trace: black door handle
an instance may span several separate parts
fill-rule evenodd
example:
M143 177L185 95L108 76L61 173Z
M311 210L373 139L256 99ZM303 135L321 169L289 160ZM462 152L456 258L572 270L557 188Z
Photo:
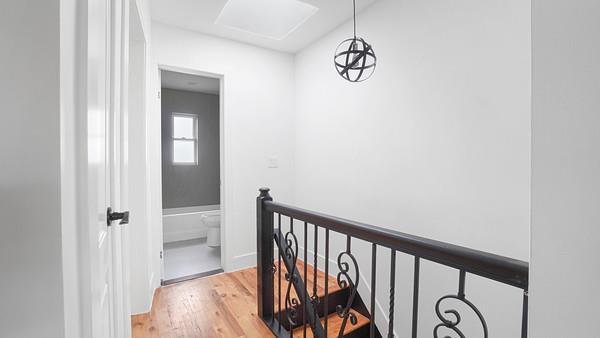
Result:
M130 223L129 222L129 211L119 212L113 212L111 207L107 207L107 225L110 226L112 222L113 221L117 220L121 220L122 221L118 223L122 225Z

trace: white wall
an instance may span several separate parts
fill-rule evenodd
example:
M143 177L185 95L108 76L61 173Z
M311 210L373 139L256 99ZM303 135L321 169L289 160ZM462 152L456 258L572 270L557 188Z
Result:
M0 283L0 326L4 337L61 337L65 336L64 321L61 232L61 191L60 76L59 71L60 55L59 0L48 1L5 1L0 3L0 43L2 50L0 54L0 96L3 120L0 126L0 213L0 269L2 277Z
M229 271L256 264L256 229L255 200L260 186L268 186L277 191L277 196L292 198L293 156L293 128L294 76L293 57L288 54L277 52L154 23L152 29L152 49L155 64L173 66L223 75L224 142L223 182L225 190L222 199L226 244L221 250L225 257L225 270ZM267 159L272 156L278 157L279 168L267 169ZM156 114L161 115L157 98L153 106ZM155 83L156 92L161 84ZM156 135L160 140L160 131Z
M531 337L596 337L600 329L597 318L600 293L598 289L600 246L600 153L598 149L600 142L600 38L600 2L593 0L576 1L532 0L533 69L532 114L532 196L530 324Z
M333 54L339 42L351 36L351 24L347 23L307 48L296 56L296 158L295 203L301 206L410 233L528 261L529 241L530 152L530 2L518 0L452 1L412 0L408 1L380 0L358 16L358 33L371 42L379 59L372 79L359 84L348 83L339 77L333 67ZM522 292L473 277L467 277L467 294L482 310L495 337L515 337L519 335ZM441 295L458 292L458 272L423 263L420 332L429 332L438 321L434 314L434 303ZM398 268L396 331L405 337L409 333L412 290L412 259L400 254ZM389 253L379 252L379 290L388 290ZM370 267L370 246L358 242L353 246L363 267ZM481 336L479 327L466 325L465 336ZM387 291L380 291L379 302L387 314ZM286 200L277 188L271 192L276 200ZM332 252L341 250L334 237ZM363 268L363 276L370 276L369 268ZM474 323L474 317L463 321Z

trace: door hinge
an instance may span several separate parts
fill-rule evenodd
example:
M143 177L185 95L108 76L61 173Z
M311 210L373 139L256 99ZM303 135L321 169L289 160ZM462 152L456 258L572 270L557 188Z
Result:
M158 93L157 98L160 99L161 97L161 93L159 90Z
M163 259L163 252L161 249L159 256L160 254L160 259Z

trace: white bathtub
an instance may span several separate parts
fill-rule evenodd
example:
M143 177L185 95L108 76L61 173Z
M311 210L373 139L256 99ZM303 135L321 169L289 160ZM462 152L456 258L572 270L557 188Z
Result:
M163 241L165 243L185 240L199 238L203 238L207 236L207 229L203 224L201 219L204 214L220 214L220 205L210 205L208 206L202 206L179 208L163 209Z

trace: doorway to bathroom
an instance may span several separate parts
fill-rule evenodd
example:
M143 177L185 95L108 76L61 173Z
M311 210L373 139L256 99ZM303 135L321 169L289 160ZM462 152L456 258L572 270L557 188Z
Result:
M161 68L160 73L162 177L163 231L163 285L170 284L223 272L221 254L221 111L221 79L217 76L204 76L197 73Z

